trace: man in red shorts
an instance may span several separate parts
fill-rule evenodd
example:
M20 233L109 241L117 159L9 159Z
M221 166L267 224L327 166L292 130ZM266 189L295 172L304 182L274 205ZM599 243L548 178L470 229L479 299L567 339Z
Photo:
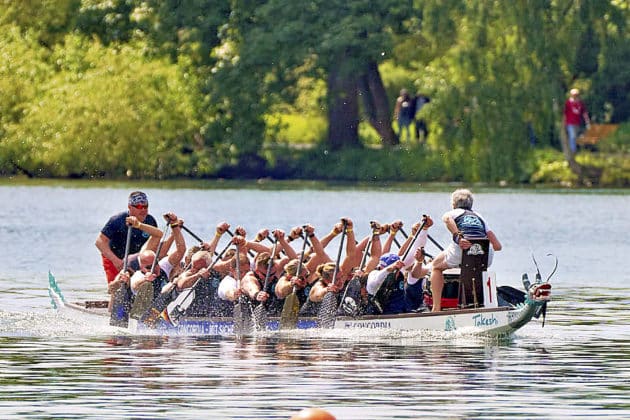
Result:
M145 193L140 191L133 191L128 198L128 210L112 216L105 225L97 237L95 244L102 256L102 261L108 284L112 282L123 267L123 263L127 234L127 226L133 226L130 243L129 250L130 255L138 253L146 242L148 249L155 250L163 233L157 227L157 223L154 217L148 213L148 199ZM133 259L128 257L128 261Z

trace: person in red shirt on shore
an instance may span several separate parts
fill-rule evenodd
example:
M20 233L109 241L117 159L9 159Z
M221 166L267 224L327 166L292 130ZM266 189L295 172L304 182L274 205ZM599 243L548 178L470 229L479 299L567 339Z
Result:
M566 100L564 108L564 125L566 129L571 154L575 154L577 150L577 145L576 141L583 120L587 127L590 125L590 120L586 106L584 104L579 97L579 90L575 88L570 90L570 97Z

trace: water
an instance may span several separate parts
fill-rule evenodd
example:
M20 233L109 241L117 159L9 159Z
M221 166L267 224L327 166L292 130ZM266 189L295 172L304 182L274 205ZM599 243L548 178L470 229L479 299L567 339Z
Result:
M560 259L545 327L537 320L501 342L458 334L393 333L382 331L337 333L311 331L288 334L271 334L242 340L190 337L134 336L84 318L59 316L51 309L47 292L47 271L52 270L69 300L105 298L105 281L93 240L109 215L122 210L131 187L16 186L0 186L0 267L0 417L5 418L288 418L304 407L321 406L341 419L504 418L630 417L630 277L622 261L630 254L630 220L625 211L630 203L629 194L505 191L477 193L475 206L486 218L504 246L492 265L500 283L519 287L522 272L536 273L530 255L535 254L544 277L553 269L555 255ZM323 235L342 215L353 218L357 234L368 234L368 220L388 222L400 217L409 226L424 213L432 215L437 224L429 232L442 245L449 239L439 219L449 205L449 192L321 190L264 191L255 189L196 190L147 188L154 216L172 210L181 215L190 229L201 237L210 238L218 221L244 226L252 237L261 227L286 229L309 221ZM429 244L427 250L435 254L438 249Z

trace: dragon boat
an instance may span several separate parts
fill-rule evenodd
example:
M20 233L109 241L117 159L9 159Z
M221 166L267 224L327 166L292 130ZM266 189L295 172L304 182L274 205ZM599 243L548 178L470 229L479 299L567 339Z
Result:
M547 304L551 297L551 285L548 279L543 282L539 272L534 282L530 283L526 274L523 275L524 291L510 286L496 286L496 279L493 273L483 272L482 281L476 281L477 287L473 287L472 293L475 303L466 305L466 297L472 290L465 288L465 282L459 281L465 276L463 272L456 276L462 298L458 298L455 304L450 306L443 301L443 310L439 312L415 312L390 315L362 315L356 316L336 315L328 325L324 326L318 317L299 317L293 327L297 329L331 328L335 330L381 330L431 332L460 331L468 334L495 337L503 337L508 336L534 319L542 316L544 326ZM255 328L252 322L244 328L232 317L206 317L184 316L174 322L161 318L157 324L150 326L131 318L127 328L131 333L143 334L214 336L255 335L261 331L268 332L283 330L280 317L265 318L265 325ZM54 308L63 313L80 313L101 319L102 323L109 319L110 315L107 308L108 301L93 301L73 302L66 300L54 276L49 273L49 294ZM483 303L476 300L483 295Z

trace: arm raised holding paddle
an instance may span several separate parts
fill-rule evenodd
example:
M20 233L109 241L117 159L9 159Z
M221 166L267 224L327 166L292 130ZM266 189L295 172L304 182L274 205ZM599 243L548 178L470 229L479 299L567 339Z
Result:
M216 255L215 251L222 236L224 234L229 231L230 226L227 222L223 221L218 223L215 230L215 234L213 238L209 242L205 241L200 241L200 245L202 249Z

